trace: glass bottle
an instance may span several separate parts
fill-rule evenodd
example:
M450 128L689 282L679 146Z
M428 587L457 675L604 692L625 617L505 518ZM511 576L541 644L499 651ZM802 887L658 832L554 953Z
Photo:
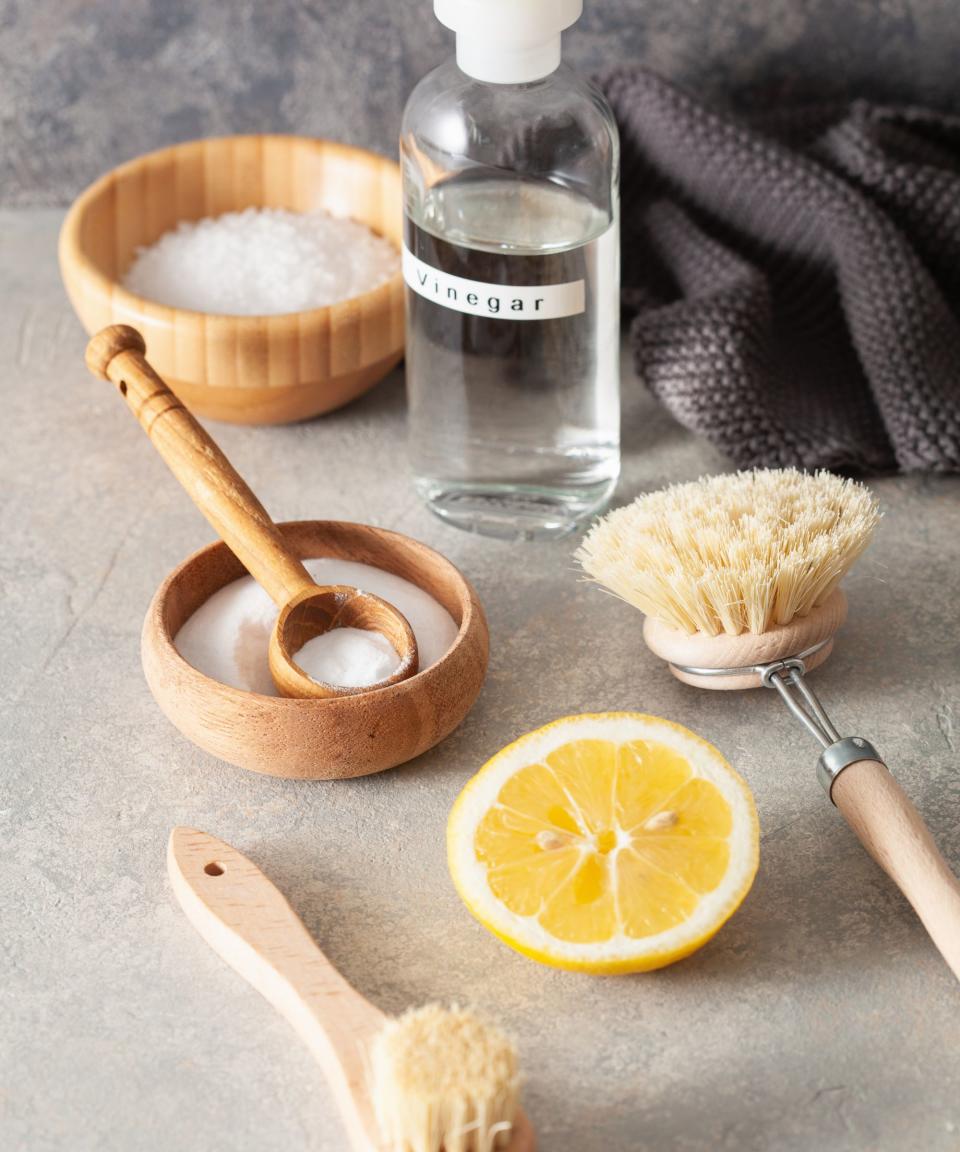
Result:
M404 274L407 286L407 373L410 457L418 492L434 512L448 522L491 536L532 537L564 534L605 505L619 475L619 143L612 112L601 94L560 62L561 32L580 16L583 0L434 0L437 17L456 32L456 57L426 76L413 91L404 114L401 139L405 221Z

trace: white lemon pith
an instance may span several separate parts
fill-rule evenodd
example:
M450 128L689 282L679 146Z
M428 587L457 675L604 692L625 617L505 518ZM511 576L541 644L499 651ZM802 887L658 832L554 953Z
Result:
M568 717L526 735L494 756L465 787L449 816L448 859L453 880L467 907L487 928L516 950L550 965L597 972L625 972L655 969L685 957L709 940L744 900L758 867L759 831L754 801L747 787L716 749L685 728L655 717L630 712Z

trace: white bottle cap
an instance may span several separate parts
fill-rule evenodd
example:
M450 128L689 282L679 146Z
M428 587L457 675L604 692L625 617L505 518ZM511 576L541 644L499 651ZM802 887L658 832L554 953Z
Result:
M544 77L556 70L561 60L561 32L577 21L582 13L583 0L434 0L435 12L441 23L456 32L457 63L461 70L478 80L490 83L509 84L530 82Z

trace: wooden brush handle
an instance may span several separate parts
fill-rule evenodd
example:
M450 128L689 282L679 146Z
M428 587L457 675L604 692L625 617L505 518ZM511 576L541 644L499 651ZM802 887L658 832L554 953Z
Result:
M375 1152L379 1147L377 1124L367 1088L366 1048L385 1023L384 1016L357 993L327 960L281 893L255 865L234 848L203 832L182 827L172 830L168 847L168 871L175 895L192 924L207 943L278 1010L298 1032L319 1061L343 1117L353 1152Z
M831 798L870 854L906 896L954 974L960 979L960 884L940 853L920 815L883 763L873 760L863 760L851 764L842 770L832 783Z
M299 558L291 551L270 516L209 435L183 405L146 360L144 340L137 330L125 325L113 325L97 333L88 344L85 362L92 373L114 383L163 459L217 533L279 607L314 583Z

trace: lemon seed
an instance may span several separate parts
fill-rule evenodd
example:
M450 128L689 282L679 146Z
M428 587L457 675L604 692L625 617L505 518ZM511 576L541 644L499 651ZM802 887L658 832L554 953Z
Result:
M675 826L678 820L678 814L674 811L665 810L656 814L645 823L644 828L647 831L655 831L667 829Z

